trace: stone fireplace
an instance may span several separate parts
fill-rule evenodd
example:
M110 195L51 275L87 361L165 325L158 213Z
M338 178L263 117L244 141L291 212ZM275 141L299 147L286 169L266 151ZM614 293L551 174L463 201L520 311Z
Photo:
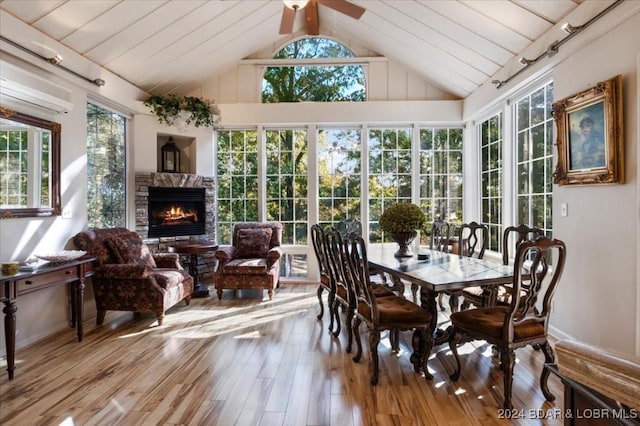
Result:
M136 230L147 244L152 252L167 252L172 244L179 242L206 240L217 241L215 228L216 222L216 198L214 178L191 174L175 173L135 173L135 196ZM152 193L161 195L160 200L156 199L155 205L165 203L167 197L161 197L168 194L174 201L186 194L186 199L183 203L187 210L193 210L195 205L192 195L204 193L203 209L198 213L204 216L204 223L199 227L187 227L186 231L184 225L191 225L193 212L176 214L175 220L180 228L180 232L170 231L159 236L155 229L157 224L150 222L150 187ZM215 265L214 253L200 255L203 264L198 266L199 275L202 282L212 284ZM153 196L151 202L154 208Z
M161 237L201 235L205 234L206 213L205 204L205 188L199 188L149 187L148 204L148 237Z

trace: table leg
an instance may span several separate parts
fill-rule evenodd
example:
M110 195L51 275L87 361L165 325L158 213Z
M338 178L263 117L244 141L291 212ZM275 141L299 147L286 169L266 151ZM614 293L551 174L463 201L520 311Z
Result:
M438 345L440 330L436 330L438 319L438 314L436 300L438 294L425 287L420 287L420 298L421 306L431 314L431 319L428 332L434 337L427 342L426 343L418 331L414 331L412 342L414 350L410 358L411 361L414 365L414 370L419 371L415 368L422 365L423 357L429 357L435 343ZM425 375L430 376L430 372L424 371Z
M84 275L81 275L75 287L75 301L76 318L77 338L80 343L83 339L83 301L85 286L85 282Z
M69 283L69 288L71 315L71 327L76 329L77 325L77 299L76 286L76 282Z
M4 323L5 329L5 338L7 358L7 366L8 376L10 380L14 378L15 360L15 344L16 322L16 317L17 307L14 302L9 299L4 300L5 307L3 308L3 312L5 315Z
M198 260L198 254L190 254L189 272L194 277L194 289L192 293L192 298L200 298L209 297L210 293L208 287L200 283L198 270L197 266Z

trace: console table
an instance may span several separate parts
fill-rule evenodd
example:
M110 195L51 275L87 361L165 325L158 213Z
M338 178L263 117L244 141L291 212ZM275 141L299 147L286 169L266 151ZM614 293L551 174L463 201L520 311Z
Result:
M198 256L210 252L214 252L219 248L218 244L212 241L195 241L193 242L176 244L169 247L169 251L180 254L189 255L189 273L194 279L194 289L192 293L192 298L197 298L208 297L210 294L208 287L200 282L198 268Z
M2 286L0 297L5 306L3 307L7 358L7 368L9 379L13 379L15 366L15 351L16 317L17 307L15 301L19 296L54 286L65 284L69 284L71 316L71 326L76 328L78 341L82 341L83 335L83 301L85 285L85 279L93 274L93 264L96 258L92 256L84 256L78 259L61 263L51 263L43 265L34 271L25 272L21 271L12 275L0 275L0 282Z

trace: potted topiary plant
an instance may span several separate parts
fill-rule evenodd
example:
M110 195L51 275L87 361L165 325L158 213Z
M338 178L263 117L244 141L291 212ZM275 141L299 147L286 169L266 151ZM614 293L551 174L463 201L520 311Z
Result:
M150 98L143 102L145 106L149 107L158 118L158 122L171 126L176 125L179 119L184 118L184 123L188 125L191 124L196 127L212 127L220 121L220 111L217 105L213 101L203 100L197 97L169 94L171 95L152 95Z
M417 235L417 231L422 229L426 222L426 216L420 207L411 203L402 202L392 205L383 211L379 221L380 227L384 232L388 232L393 240L399 245L399 249L394 255L397 257L411 257L413 254L409 246Z

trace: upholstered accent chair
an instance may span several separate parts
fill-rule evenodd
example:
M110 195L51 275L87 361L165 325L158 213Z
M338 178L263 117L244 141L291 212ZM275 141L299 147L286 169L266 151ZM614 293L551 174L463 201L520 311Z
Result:
M181 266L178 255L173 253L164 253L152 254L138 233L119 227L86 231L76 234L73 239L75 246L96 257L96 269L92 281L97 311L97 324L101 326L108 310L119 311L131 311L135 313L155 313L159 326L163 323L165 311L183 300L189 305L194 284L193 279Z
M282 224L277 222L245 222L235 224L232 237L232 245L219 248L216 253L218 264L215 274L215 289L220 300L224 289L266 289L270 300L273 295L273 290L279 286L280 270L280 259L282 255L281 241L282 237Z
M457 349L458 344L469 339L483 340L498 347L500 355L500 367L503 373L504 391L503 409L512 409L512 387L514 368L516 363L515 350L528 345L539 346L545 357L545 363L550 364L555 362L555 355L547 337L552 299L562 274L566 257L566 248L562 241L545 237L540 237L533 241L525 241L519 244L516 252L514 266L513 291L508 304L466 310L452 313L450 317L453 330L449 341L449 345L455 359L456 368L450 379L457 382L460 374L461 365ZM556 398L550 391L547 384L549 369L542 367L540 386L543 394L548 401L552 401ZM553 259L554 264L550 268L548 259ZM525 262L530 262L530 266L525 269ZM525 270L537 272L529 275Z

